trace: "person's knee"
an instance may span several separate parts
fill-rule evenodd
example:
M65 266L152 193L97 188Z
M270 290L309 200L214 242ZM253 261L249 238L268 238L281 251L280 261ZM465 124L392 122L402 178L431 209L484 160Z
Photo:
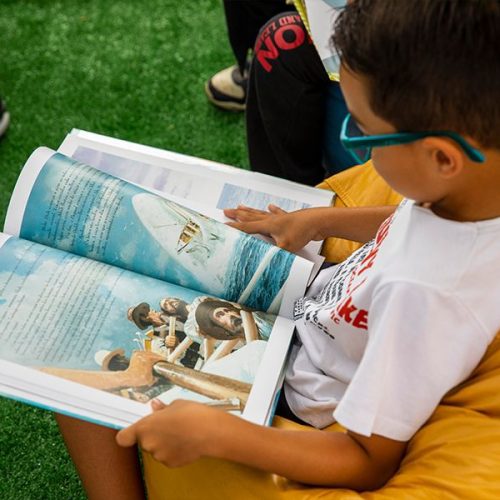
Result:
M298 13L293 11L279 14L270 19L261 29L257 38L254 50L254 57L253 64L269 74L273 69L276 65L286 63L290 58L295 59L297 50L302 47L306 47L313 44L304 25ZM315 47L311 47L313 51Z

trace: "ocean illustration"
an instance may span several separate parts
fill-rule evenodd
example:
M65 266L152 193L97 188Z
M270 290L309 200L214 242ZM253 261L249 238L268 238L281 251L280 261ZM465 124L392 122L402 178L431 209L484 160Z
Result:
M224 226L201 215L188 210L174 203L148 193L141 193L133 196L132 203L135 212L143 225L152 237L158 242L168 255L170 259L174 259L187 270L203 279L204 270L208 264L215 269L225 269L225 261L239 235L235 232L226 231ZM211 280L215 279L217 283L211 282L214 292L223 292L224 274L209 275Z

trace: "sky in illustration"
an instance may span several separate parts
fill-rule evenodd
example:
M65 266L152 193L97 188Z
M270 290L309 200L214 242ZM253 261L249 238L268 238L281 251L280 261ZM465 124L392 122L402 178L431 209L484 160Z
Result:
M88 369L100 369L93 358L98 350L124 349L128 355L139 346L135 340L139 331L136 325L127 319L127 309L141 302L148 302L152 308L159 310L159 301L166 297L178 297L189 303L200 294L150 278L108 266L34 243L11 237L0 250L0 315L4 327L0 334L0 357L31 366L55 366Z

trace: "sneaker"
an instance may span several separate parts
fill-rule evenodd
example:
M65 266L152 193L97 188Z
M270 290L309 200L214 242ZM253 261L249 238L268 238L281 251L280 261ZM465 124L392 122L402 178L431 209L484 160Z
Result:
M242 75L238 66L234 65L217 73L209 80L205 83L205 91L209 100L216 106L223 109L233 111L241 111L245 110L245 103L248 78L247 71Z
M10 115L8 111L7 110L5 103L0 98L0 137L2 137L7 129L10 121Z

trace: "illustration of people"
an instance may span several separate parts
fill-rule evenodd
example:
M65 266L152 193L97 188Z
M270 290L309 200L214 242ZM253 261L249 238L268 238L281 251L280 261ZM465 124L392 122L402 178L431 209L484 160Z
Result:
M173 297L168 297L160 300L160 307L164 314L168 316L176 316L177 319L183 326L186 321L190 310L190 305L185 301L181 299Z
M268 340L275 319L274 315L251 310L235 303L206 296L200 296L194 300L190 307L188 318L185 325L185 332L195 340L201 336L208 336L218 340L232 340L236 338L244 339L248 338ZM244 317L248 317L249 325L245 323ZM253 327L253 332L248 330Z
M115 371L107 369L103 370L96 370L78 369L54 367L43 367L39 369L46 373L96 388L102 390L113 392L118 389L131 387L135 388L150 387L158 380L152 369L155 363L165 360L165 357L156 353L144 351L133 351L127 368L123 370L119 370Z
M250 310L232 302L207 296L200 296L195 299L189 308L189 314L184 326L186 335L194 341L203 345L203 353L206 360L214 354L216 347L219 351L217 357L223 356L247 343L257 340L268 340L272 329L275 317L273 315Z
M151 308L149 304L145 302L143 302L135 306L130 307L127 312L127 318L134 323L139 329L144 330L151 327L156 330L158 335L162 332L162 327L168 323L168 317L161 313Z
M181 364L190 368L194 368L199 361L199 344L193 343L191 339L187 338L184 332L184 324L182 321L187 315L186 302L176 298L164 298L159 305L163 304L161 312L152 309L148 303L144 302L129 308L127 312L127 318L132 322L141 330L145 330L150 327L151 351L169 355L169 361L173 361L179 360ZM178 308L181 319L179 322L176 315L168 314L164 311L176 311Z
M232 302L207 296L199 296L190 304L176 297L167 297L160 300L160 311L153 310L148 303L144 302L130 308L127 313L128 318L141 330L152 328L152 351L165 352L165 348L170 349L167 360L174 362L177 358L184 366L201 368L200 353L205 361L214 361L255 340L268 340L275 320L275 315L250 310ZM167 334L173 316L175 320L175 335Z
M173 387L173 384L163 378L156 378L151 384L139 387L122 387L109 391L127 398L140 402L145 403L165 392ZM123 349L119 348L111 351L107 350L101 350L95 353L94 358L97 364L100 366L102 371L123 371L130 367L130 359L126 357Z
M39 368L43 372L144 403L159 396L170 398L177 393L181 397L188 398L196 395L220 401L237 397L242 403L246 402L262 353L265 342L259 341L244 346L249 350L242 349L211 364L210 369L203 372L166 361L165 357L152 352L142 351L133 351L129 360L126 356L123 349L97 351L95 361L101 366L100 370L47 367ZM165 373L158 373L154 367L158 362L162 362L162 368Z

